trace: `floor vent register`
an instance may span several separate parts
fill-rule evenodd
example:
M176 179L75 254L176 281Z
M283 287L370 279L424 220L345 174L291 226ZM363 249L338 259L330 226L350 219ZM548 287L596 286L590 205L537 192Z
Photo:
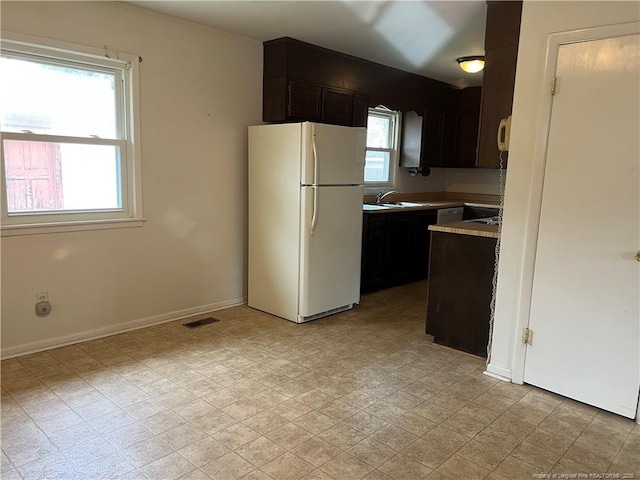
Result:
M211 317L201 319L197 320L183 324L186 327L192 329L219 322L221 320Z

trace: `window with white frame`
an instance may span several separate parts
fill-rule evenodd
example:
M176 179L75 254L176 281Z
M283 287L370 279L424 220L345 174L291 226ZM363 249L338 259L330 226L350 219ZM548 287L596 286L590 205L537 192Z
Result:
M107 228L111 226L134 226L142 224L140 180L140 159L136 121L137 111L138 57L14 34L3 34L0 58L0 105L2 200L2 234L37 233L83 228Z
M395 183L395 176L397 169L398 159L399 113L382 107L369 109L367 127L367 137L364 181L366 186L379 187L393 187Z

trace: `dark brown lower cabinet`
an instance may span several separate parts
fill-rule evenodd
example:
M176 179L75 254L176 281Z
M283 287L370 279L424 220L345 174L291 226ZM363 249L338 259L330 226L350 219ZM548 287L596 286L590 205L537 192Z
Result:
M436 223L436 210L419 211L421 210L405 212L398 211L373 214L364 213L361 273L361 291L364 293L399 285L409 282L426 278L428 273L429 249L430 236L428 226Z
M362 250L361 273L361 290L363 293L377 290L383 288L385 283L384 270L388 249L388 219L386 215L370 215L365 213L363 220L363 237Z
M495 248L497 239L460 234L439 232L431 232L431 238L427 306L426 333L434 336L434 342L486 358L489 333L490 305L492 294L492 283L494 268Z
M430 210L426 211L416 211L413 225L413 243L414 247L413 251L412 272L412 279L417 280L425 279L428 277L430 244L431 238L431 233L428 229L429 225L434 225L437 221L437 214L435 210Z
M413 224L415 216L411 213L389 213L388 216L387 248L384 274L385 272L385 286L394 286L409 282L411 280L413 253Z

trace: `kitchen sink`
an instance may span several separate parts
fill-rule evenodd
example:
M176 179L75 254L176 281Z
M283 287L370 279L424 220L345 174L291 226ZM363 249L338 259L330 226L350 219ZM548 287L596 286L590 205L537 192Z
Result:
M392 207L417 207L430 206L429 204L425 203L420 203L401 201L401 202L390 203L386 203L382 204L385 206Z
M380 204L363 204L363 210L383 210L393 208L398 208L421 207L427 207L432 205L426 203L421 203L401 201L402 202L392 202Z
M363 204L363 210L367 211L376 210L385 210L389 208L388 206L380 205Z

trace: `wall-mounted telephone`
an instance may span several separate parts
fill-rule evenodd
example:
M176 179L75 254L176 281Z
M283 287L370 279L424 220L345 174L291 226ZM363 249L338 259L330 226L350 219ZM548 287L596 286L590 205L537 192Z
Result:
M497 135L497 142L498 150L504 152L509 150L510 133L511 125L511 116L501 120L499 124Z

